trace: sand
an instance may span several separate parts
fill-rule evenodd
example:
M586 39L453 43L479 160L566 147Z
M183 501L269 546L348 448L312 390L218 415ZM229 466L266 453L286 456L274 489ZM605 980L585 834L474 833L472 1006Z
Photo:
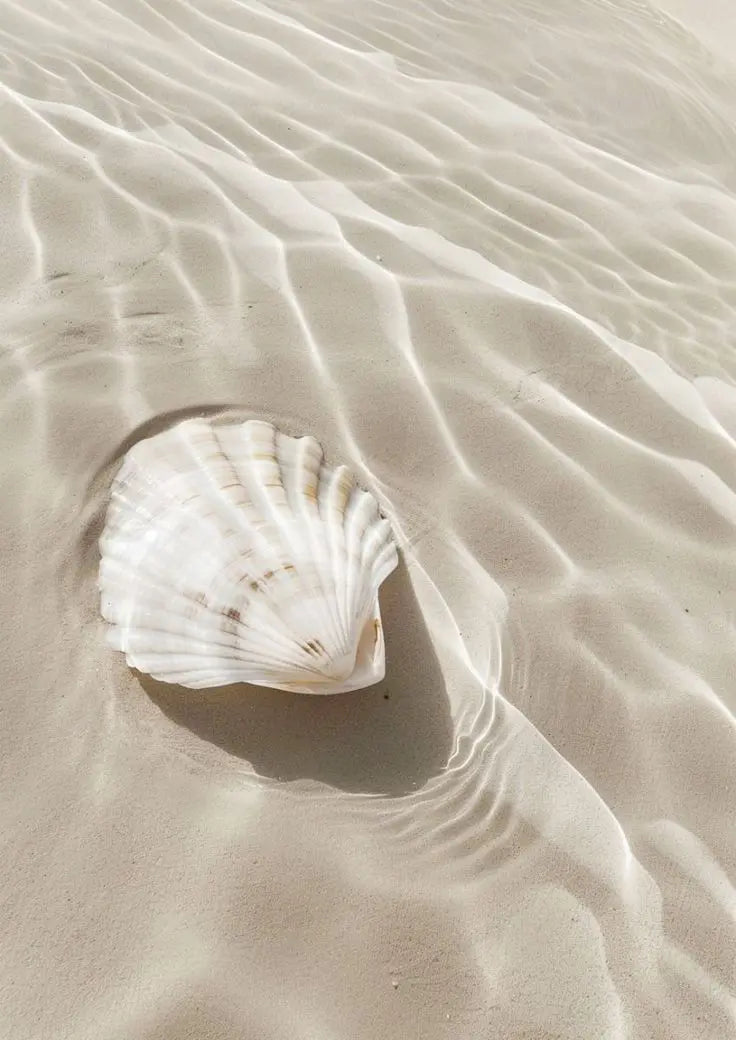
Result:
M729 4L673 0L658 7L630 0L330 2L183 0L0 0L0 306L2 543L0 1037L12 1040L718 1040L734 1036L736 689L736 109L735 20ZM189 692L135 675L105 643L95 587L100 535L111 479L125 451L139 439L195 414L268 418L290 434L310 433L379 496L401 542L401 564L382 589L389 671L379 687L331 700L245 687Z

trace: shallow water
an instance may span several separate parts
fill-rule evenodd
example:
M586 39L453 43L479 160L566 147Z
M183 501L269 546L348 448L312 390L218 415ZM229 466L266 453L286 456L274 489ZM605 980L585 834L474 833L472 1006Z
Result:
M0 237L3 522L2 895L4 1037L37 1040L485 1038L722 1040L734 1030L734 726L736 659L736 167L736 69L722 50L649 4L630 0L359 3L142 0L0 3ZM193 414L267 417L291 433L311 433L377 493L402 543L402 564L382 590L389 673L378 688L323 701L239 686L200 695L137 676L105 646L96 593L97 546L112 474L130 444Z

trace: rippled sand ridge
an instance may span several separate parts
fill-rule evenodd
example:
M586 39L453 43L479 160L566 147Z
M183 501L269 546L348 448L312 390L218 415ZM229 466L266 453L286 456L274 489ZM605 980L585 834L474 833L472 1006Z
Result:
M201 0L0 0L1 687L0 1037L20 1040L723 1040L735 1035L736 398L736 17L727 4L612 0L352 0ZM197 692L149 680L106 646L97 590L98 546L114 472L134 443L192 416L268 420L290 435L315 435L332 463L348 463L394 524L402 560L381 591L388 674L377 687L332 698L312 698L241 685Z

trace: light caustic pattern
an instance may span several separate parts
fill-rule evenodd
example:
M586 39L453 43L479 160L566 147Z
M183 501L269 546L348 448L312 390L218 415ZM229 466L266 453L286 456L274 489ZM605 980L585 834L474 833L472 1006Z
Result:
M4 675L2 753L3 811L3 932L20 938L3 962L2 1015L9 1036L71 1038L464 1038L721 1040L733 1030L733 801L736 650L736 173L736 71L681 26L642 2L299 2L49 0L27 5L0 0L0 330ZM351 463L394 521L404 561L382 596L389 674L379 688L322 703L242 688L189 698L132 674L105 647L96 610L97 541L114 466L134 441L194 413L265 418L322 440L331 461Z

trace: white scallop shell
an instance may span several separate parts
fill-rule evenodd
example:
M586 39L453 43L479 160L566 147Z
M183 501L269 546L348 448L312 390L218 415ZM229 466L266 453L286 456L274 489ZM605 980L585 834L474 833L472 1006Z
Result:
M335 694L373 685L385 676L385 653L378 599L378 587L399 562L389 522L380 515L375 497L356 487L346 467L328 468L319 445L312 437L290 438L262 420L221 426L194 418L132 447L114 481L102 538L99 581L102 614L111 625L107 641L125 654L129 665L162 681L198 688L245 682L309 694Z

